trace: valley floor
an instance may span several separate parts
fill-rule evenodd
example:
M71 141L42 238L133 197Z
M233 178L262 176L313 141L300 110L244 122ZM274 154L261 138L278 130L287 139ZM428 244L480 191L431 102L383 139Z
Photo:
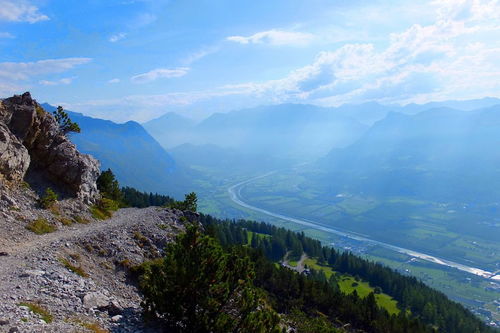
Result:
M274 185L268 194L265 190L266 186L272 186L266 178L273 179L273 183L279 187L279 180L273 173L267 173L263 175L245 179L239 178L225 188L220 187L218 192L213 194L206 207L211 214L221 216L216 210L223 210L225 217L246 218L265 221L297 231L303 231L309 236L319 239L325 244L332 244L336 247L345 249L373 260L381 262L394 268L404 274L414 275L433 287L444 292L451 298L460 302L468 307L479 316L489 323L500 325L499 301L500 297L500 285L495 279L495 270L490 272L484 269L440 258L435 255L431 255L378 241L373 238L355 232L351 233L344 230L337 230L322 223L318 223L313 219L298 218L294 216L288 216L285 212L287 207L279 203L288 201L285 197L281 197ZM294 211L301 211L301 203L294 203ZM285 185L289 188L294 186L285 180ZM256 198L254 193L260 193Z

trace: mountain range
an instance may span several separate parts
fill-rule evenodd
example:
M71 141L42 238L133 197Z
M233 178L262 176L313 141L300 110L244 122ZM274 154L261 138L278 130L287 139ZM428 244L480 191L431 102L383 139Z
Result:
M105 170L109 168L113 171L120 183L125 186L130 186L144 191L161 193L165 193L176 197L180 197L191 189L191 176L188 169L179 166L172 157L139 123L132 121L120 124L107 120L89 117L79 113L67 111L72 120L79 124L82 133L74 133L70 134L71 141L76 144L80 151L95 156L101 163L101 169ZM56 108L48 104L41 104L48 111L54 111Z

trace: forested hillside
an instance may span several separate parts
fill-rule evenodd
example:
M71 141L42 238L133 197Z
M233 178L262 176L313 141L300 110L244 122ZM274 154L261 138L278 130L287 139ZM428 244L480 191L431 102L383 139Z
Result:
M207 236L201 236L195 226L188 227L187 234L179 237L176 244L167 246L165 259L145 264L135 269L146 297L145 310L150 315L175 330L213 331L224 332L223 327L232 327L231 331L244 332L240 327L245 327L249 331L260 330L278 332L280 327L292 326L299 332L342 332L357 329L368 332L465 332L494 332L458 303L450 301L445 295L426 286L414 278L401 275L386 267L365 260L346 252L339 252L299 233L259 222L222 220L201 214L200 219ZM311 258L315 258L321 267L331 268L335 272L328 277L322 269L313 269L301 274L276 263L288 253L296 258L304 253ZM357 276L358 281L366 281L377 290L362 297L355 292L347 293L340 287L340 279L347 275ZM384 307L377 303L376 294L383 292L394 297L398 303L399 313L391 315ZM213 312L218 307L225 308L230 305L232 315ZM233 285L235 289L227 294L219 293L218 288L232 288L234 281L241 281ZM176 306L163 302L165 298L174 298L179 301ZM188 308L199 306L199 314L186 312ZM226 321L237 313L240 313L233 325ZM238 290L244 295L236 304L234 298ZM185 267L188 262L195 262L194 266ZM209 285L219 286L213 290ZM258 288L265 294L258 294Z

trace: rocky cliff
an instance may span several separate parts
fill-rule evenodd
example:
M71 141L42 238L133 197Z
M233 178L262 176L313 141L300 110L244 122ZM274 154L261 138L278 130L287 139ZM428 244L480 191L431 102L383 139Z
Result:
M96 180L99 174L99 162L89 155L81 154L65 135L60 130L58 124L52 115L44 110L27 92L22 95L17 95L0 101L0 178L8 182L18 182L29 176L33 181L50 184L58 190L61 194L78 198L88 203L92 202L98 195Z

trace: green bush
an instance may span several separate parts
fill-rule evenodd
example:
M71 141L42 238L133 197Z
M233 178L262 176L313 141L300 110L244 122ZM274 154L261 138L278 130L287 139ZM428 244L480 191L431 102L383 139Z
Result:
M191 193L185 195L185 200L183 201L174 201L173 203L167 204L167 207L177 209L184 211L189 211L196 212L197 210L197 196L195 192L191 192Z
M113 212L119 209L120 205L118 202L107 198L102 197L96 204L90 208L90 211L93 217L100 220L104 220L109 218L112 217Z
M49 187L45 191L44 195L39 199L39 203L42 208L47 209L51 208L56 202L57 202L58 198L57 194Z
M27 229L39 235L53 232L57 230L57 227L53 225L49 224L47 220L43 218L39 218L35 220L34 220L27 225L26 228Z

